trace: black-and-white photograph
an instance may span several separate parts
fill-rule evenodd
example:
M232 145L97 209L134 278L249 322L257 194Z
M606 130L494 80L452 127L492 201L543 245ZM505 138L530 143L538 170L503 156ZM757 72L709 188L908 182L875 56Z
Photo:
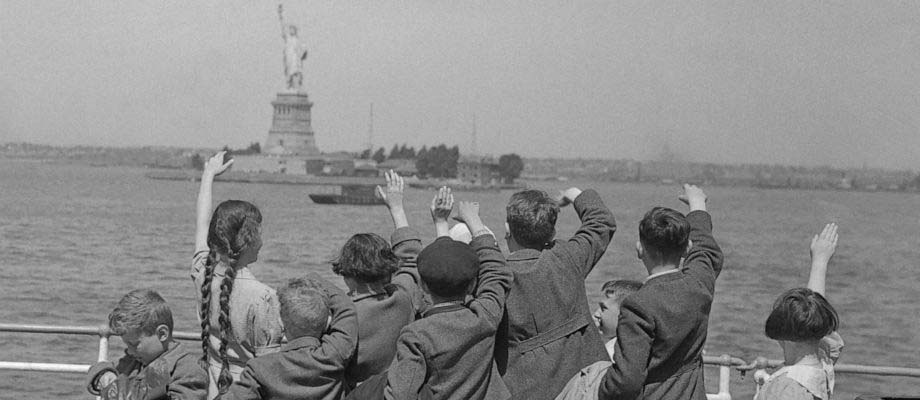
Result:
M868 400L920 398L920 283L920 1L481 1L324 2L303 0L154 2L3 0L0 11L0 399L623 400Z

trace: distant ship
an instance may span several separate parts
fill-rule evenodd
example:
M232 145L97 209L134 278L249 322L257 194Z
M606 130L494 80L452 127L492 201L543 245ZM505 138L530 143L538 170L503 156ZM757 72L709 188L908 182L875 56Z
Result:
M340 193L329 193L309 194L310 199L318 204L333 204L356 205L380 205L385 204L384 200L375 195L375 185L340 185Z

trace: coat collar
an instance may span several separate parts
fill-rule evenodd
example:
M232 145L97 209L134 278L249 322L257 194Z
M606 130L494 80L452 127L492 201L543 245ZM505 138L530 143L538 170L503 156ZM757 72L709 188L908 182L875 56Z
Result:
M538 259L542 252L535 249L526 248L514 252L510 254L507 258L508 261L518 261Z

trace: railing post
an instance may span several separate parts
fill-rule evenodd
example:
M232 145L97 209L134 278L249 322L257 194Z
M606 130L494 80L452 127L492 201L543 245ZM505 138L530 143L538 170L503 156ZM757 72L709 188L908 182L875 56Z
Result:
M99 327L99 348L97 361L108 361L108 344L111 333L107 325L103 325Z

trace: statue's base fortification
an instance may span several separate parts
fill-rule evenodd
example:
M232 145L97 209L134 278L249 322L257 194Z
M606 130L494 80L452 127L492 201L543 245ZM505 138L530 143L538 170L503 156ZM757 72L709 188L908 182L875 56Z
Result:
M287 155L301 155L312 156L321 154L315 143L314 133L311 124L311 110L313 103L309 101L308 94L301 92L283 92L277 94L276 99L272 103L274 110L272 125L269 131L268 138L263 152L268 154Z

